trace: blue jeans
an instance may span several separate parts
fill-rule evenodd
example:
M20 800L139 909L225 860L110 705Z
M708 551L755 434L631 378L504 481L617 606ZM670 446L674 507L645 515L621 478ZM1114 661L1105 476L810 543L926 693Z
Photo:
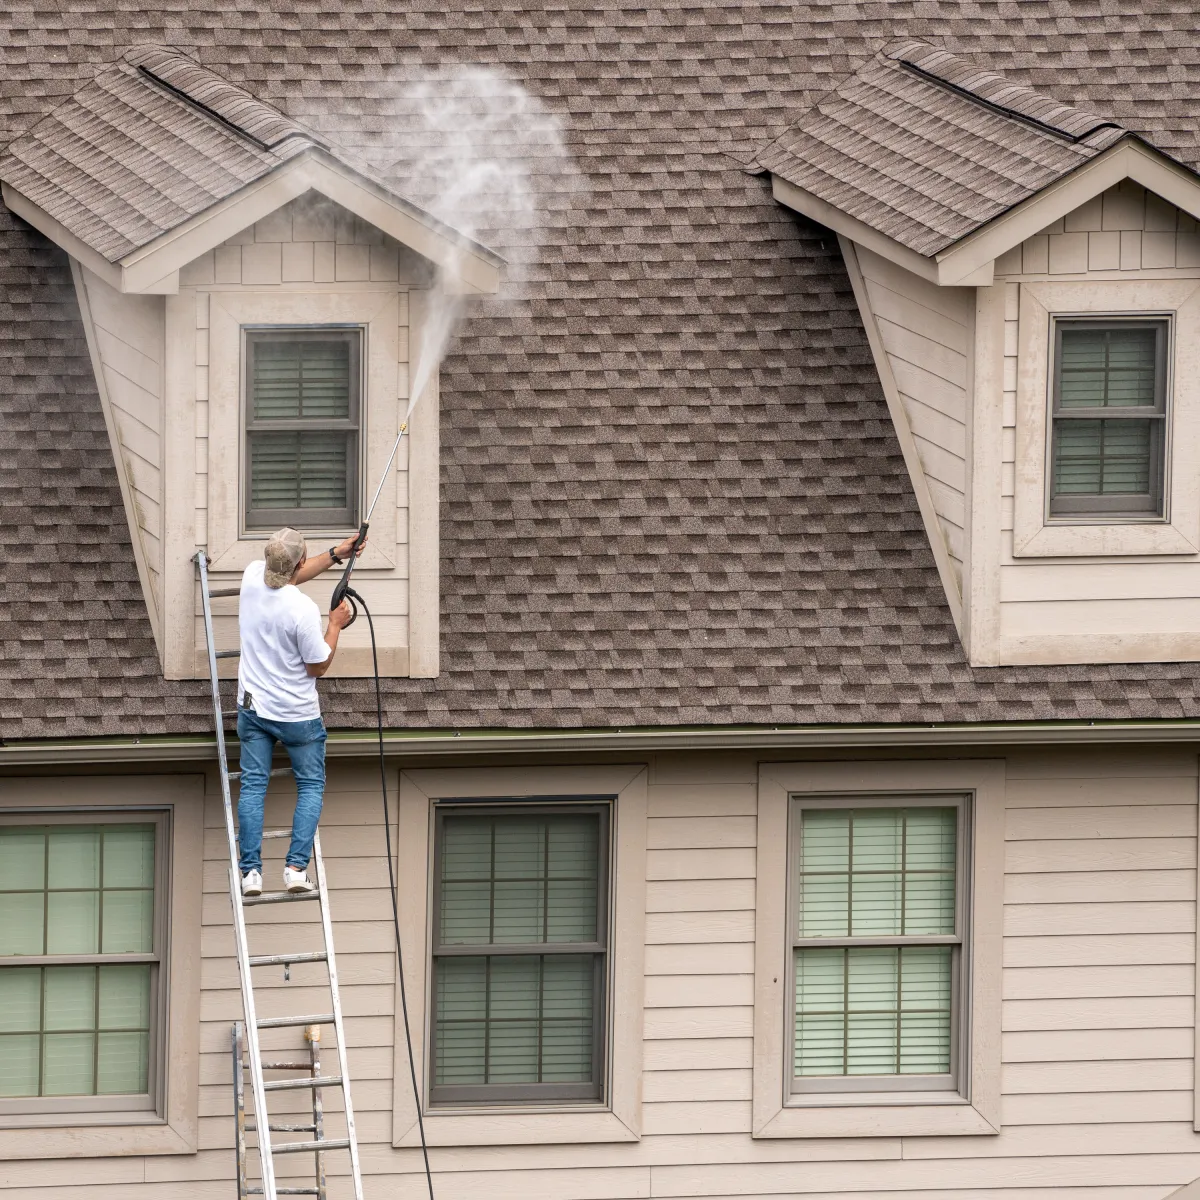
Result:
M241 780L238 807L240 867L243 874L262 867L261 850L265 797L275 742L281 743L289 755L297 786L297 798L292 827L292 836L286 863L297 870L304 870L308 864L323 803L326 732L321 718L296 722L278 722L261 718L254 710L239 707L237 725L240 747Z

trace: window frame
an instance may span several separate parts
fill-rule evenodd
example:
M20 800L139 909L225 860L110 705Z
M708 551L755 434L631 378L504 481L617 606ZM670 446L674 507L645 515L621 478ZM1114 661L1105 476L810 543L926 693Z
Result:
M558 801L533 797L475 801L448 801L435 806L434 814L431 921L429 960L430 990L429 994L430 1030L426 1086L431 1108L473 1106L492 1108L506 1105L603 1103L606 1093L608 995L612 970L610 945L612 878L612 798L565 798ZM447 814L468 812L495 815L532 815L562 813L594 813L599 816L600 856L597 883L597 940L592 943L505 943L450 947L438 941L441 904L441 865L444 846L444 827ZM501 954L533 956L550 953L594 956L592 1070L591 1084L520 1084L436 1085L437 965L438 957L483 957Z
M970 1059L968 1010L970 1001L971 841L972 796L968 793L931 791L914 793L861 793L851 797L789 793L787 883L788 968L784 1015L786 1063L794 1066L786 1072L787 1101L820 1096L889 1092L904 1094L924 1092L957 1093L969 1099L969 1080L964 1080L964 1065ZM951 991L951 1062L948 1074L912 1075L795 1076L794 1070L795 1008L795 950L810 947L884 946L953 945ZM917 807L956 808L955 931L953 935L901 935L884 937L798 938L799 890L798 854L804 810L911 808Z
M118 812L99 812L81 807L44 812L6 810L0 814L2 826L103 826L123 824L154 824L155 834L153 950L149 953L54 955L0 955L0 970L77 965L150 964L150 1035L146 1092L82 1096L32 1096L0 1097L0 1118L19 1116L128 1112L157 1113L161 1108L165 1074L165 1047L167 1031L167 985L163 978L169 962L169 893L167 864L171 848L170 809L129 807Z
M364 436L363 405L366 328L361 324L322 323L278 325L248 324L241 326L242 352L242 414L241 427L242 493L239 508L241 534L260 535L287 526L315 533L357 526L361 509L361 485ZM253 415L253 379L255 348L260 342L285 342L296 340L344 341L350 345L349 382L349 411L346 419L308 419L256 421ZM314 431L342 432L347 440L347 507L334 509L272 508L251 508L252 467L251 440L255 433Z
M1147 313L1143 314L1085 315L1053 314L1051 318L1050 383L1050 410L1047 423L1046 498L1046 521L1076 523L1089 518L1106 522L1167 520L1167 508L1171 418L1168 383L1172 353L1172 313ZM1154 407L1135 406L1062 409L1061 404L1062 333L1067 328L1106 330L1150 325L1156 331ZM1150 420L1152 433L1150 491L1144 495L1075 495L1056 497L1054 493L1056 453L1060 422L1072 420Z

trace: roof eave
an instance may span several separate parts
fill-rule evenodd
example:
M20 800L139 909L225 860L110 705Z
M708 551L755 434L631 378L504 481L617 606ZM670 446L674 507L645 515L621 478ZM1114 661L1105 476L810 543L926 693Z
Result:
M447 289L471 293L493 293L499 288L502 257L320 148L306 149L220 201L113 262L99 253L9 183L3 183L4 204L110 285L122 293L156 294L177 292L179 269L311 189L317 191L438 265Z

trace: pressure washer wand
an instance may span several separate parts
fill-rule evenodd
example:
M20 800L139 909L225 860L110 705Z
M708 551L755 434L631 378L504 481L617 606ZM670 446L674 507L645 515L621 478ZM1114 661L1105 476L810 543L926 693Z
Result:
M375 493L358 533L341 577L333 592L330 604L330 611L334 610L349 596L353 613L348 625L353 623L357 616L357 607L354 603L355 594L349 585L358 553L365 541L373 511L380 497L385 482L396 456L401 441L407 429L407 420L401 424Z

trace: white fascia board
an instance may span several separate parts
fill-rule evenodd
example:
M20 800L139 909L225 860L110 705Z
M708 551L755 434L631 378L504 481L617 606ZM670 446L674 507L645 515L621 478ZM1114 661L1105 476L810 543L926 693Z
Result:
M358 173L324 151L312 151L310 155L312 186L318 191L436 264L449 279L457 282L464 293L496 293L500 284L500 269L505 261L490 250L450 227L410 202Z
M934 283L940 283L937 266L933 259L923 256L872 228L863 222L777 175L772 174L773 196L777 201L850 240L861 245L922 278Z
M975 282L974 275L1003 254L1128 177L1165 200L1195 217L1200 217L1200 178L1136 137L1131 135L1037 194L999 216L980 229L935 256L939 283L948 286L961 286Z
M111 286L119 290L121 286L121 273L120 269L63 227L57 220L6 182L0 184L0 193L7 208L37 229L69 255Z
M498 290L503 259L341 163L323 150L309 150L121 260L122 291L157 292L173 272L311 189L318 192L437 264L457 286L449 289L472 293L492 293Z

